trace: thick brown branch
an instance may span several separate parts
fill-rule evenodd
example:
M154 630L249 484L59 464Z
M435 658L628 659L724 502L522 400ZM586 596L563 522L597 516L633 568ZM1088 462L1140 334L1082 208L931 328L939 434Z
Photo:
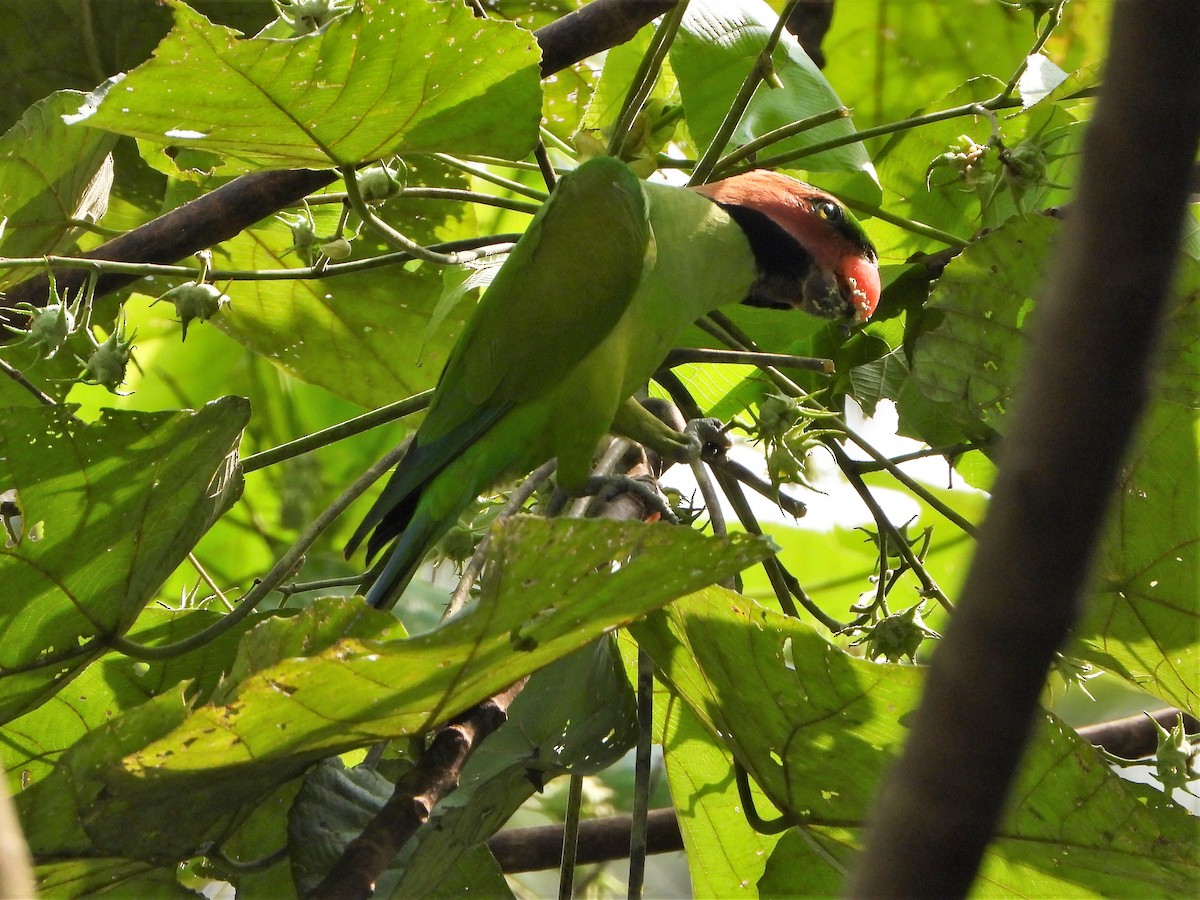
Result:
M678 0L595 0L573 13L548 24L536 33L543 52L543 76L561 70L594 54L600 50L627 42L647 23L675 6Z
M215 190L90 251L87 257L116 261L169 264L228 239L267 216L295 204L309 194L333 182L337 176L334 171L280 170L244 175ZM541 71L543 78L582 59L628 40L637 30L676 3L635 0L596 0L588 5L541 28L535 34L543 53ZM0 344L12 337L12 329L24 325L26 317L14 309L22 301L37 306L46 305L50 282L44 274L27 280L11 288L0 301ZM81 269L62 269L55 272L56 284L61 296L71 296L82 288L89 273ZM102 296L134 282L138 276L112 273L101 276L95 291Z
M1153 4L1115 4L1105 85L1087 134L1078 191L1041 304L1023 385L1010 426L991 505L960 603L931 664L927 687L902 758L883 787L866 848L850 888L853 896L963 896L997 827L1022 752L1041 714L1038 701L1054 652L1065 641L1077 611L1123 455L1145 404L1150 357L1164 313L1200 131L1200 20L1193 0L1163 0Z
M413 771L397 783L393 795L363 832L350 843L324 880L309 896L326 900L365 900L372 895L374 883L402 847L429 818L436 803L457 788L462 768L476 747L507 720L507 710L528 679L522 679L505 691L473 707L439 729Z
M560 864L563 838L563 825L548 825L502 831L488 841L488 846L505 873L515 873L555 868ZM631 816L614 816L580 822L576 863L581 865L629 858ZM652 809L647 816L647 852L652 854L683 850L682 837L674 809Z
M1200 731L1200 721L1189 714L1176 709L1164 709L1148 715L1144 713L1119 719L1078 728L1077 733L1086 741L1100 747L1112 755L1131 760L1153 755L1157 749L1158 733L1154 726L1154 721L1169 730L1178 723L1179 715L1183 716L1186 733L1190 735Z

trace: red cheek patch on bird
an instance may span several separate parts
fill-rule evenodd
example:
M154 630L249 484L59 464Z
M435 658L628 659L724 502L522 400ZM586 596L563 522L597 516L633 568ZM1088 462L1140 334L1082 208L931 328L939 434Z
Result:
M840 274L850 292L850 299L854 307L854 320L858 323L865 322L873 313L877 307L881 291L881 286L877 265L861 257L846 257L842 262Z

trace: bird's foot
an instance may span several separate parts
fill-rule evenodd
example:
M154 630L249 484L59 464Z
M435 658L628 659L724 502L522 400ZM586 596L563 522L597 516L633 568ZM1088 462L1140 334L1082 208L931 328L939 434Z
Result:
M731 445L724 422L716 418L707 417L693 419L687 422L681 434L683 438L683 452L673 461L690 464L708 458L723 455Z
M607 502L622 494L631 494L644 504L649 511L658 514L659 519L675 524L679 524L679 518L672 509L667 499L658 488L656 480L648 477L642 478L621 474L611 474L606 476L590 476L577 493L581 496L591 496L602 502Z

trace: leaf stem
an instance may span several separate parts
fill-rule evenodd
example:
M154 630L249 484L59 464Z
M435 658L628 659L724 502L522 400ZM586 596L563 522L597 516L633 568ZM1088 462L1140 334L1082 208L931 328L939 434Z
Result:
M204 646L240 623L295 570L308 550L341 513L376 481L396 464L407 448L403 444L386 454L359 477L314 520L268 572L243 597L235 609L219 621L186 639L165 645L149 646L138 644L118 635L98 636L87 645L97 645L143 661L158 661L173 658Z
M310 452L427 408L434 392L430 389L419 393L288 442L247 456L241 460L242 472L248 473Z
M701 184L708 180L717 164L724 149L740 122L761 82L774 74L773 53L789 16L798 4L800 0L790 0L779 15L775 26L738 91L724 119L696 165L688 182L689 185Z
M652 90L676 35L688 5L688 0L680 0L661 21L652 38L650 44L641 60L612 131L608 148L609 156L620 158L637 116L641 111Z
M349 205L360 218L365 226L373 231L395 250L411 253L414 258L437 265L452 266L460 265L467 261L464 255L456 253L443 253L423 246L405 236L375 214L364 199L358 186L356 173L353 167L348 166L340 169L347 192L347 198Z

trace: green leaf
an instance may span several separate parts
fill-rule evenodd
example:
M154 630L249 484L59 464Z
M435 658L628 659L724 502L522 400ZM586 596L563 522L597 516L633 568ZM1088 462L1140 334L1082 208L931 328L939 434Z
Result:
M1039 284L1059 222L1045 217L1018 218L971 244L961 255L952 260L934 289L925 311L925 322L937 323L917 339L913 355L913 374L922 394L931 401L951 404L967 434L1000 427L1016 390L1025 344L1025 319L1034 308L1033 295Z
M798 816L808 845L819 846L824 864L849 870L882 775L897 756L907 735L904 723L918 703L923 681L920 667L869 663L842 653L801 622L761 608L732 592L710 587L681 600L630 628L636 639L652 655L668 685L682 697L711 734L720 738L777 807ZM1194 822L1188 814L1160 794L1150 798L1112 773L1093 748L1048 716L1026 757L1004 825L985 862L982 883L1006 895L1061 896L1066 889L1113 895L1185 894L1194 882ZM772 860L772 883L790 883L793 893L821 893L829 870L811 868L812 854L804 847L798 858ZM796 854L796 845L780 842L775 854ZM1119 854L1119 868L1110 863Z
M1104 547L1093 598L1078 633L1082 643L1074 654L1133 681L1137 686L1181 708L1196 711L1200 692L1200 653L1196 639L1200 614L1200 471L1195 413L1161 402L1151 408L1123 474Z
M194 699L206 700L232 663L240 633L231 629L205 646L168 660L145 663L111 652L83 670L72 682L68 690L61 690L31 711L0 728L0 769L9 774L13 792L41 780L53 767L63 752L80 738L117 715L188 680ZM175 643L212 625L222 617L208 610L176 611L153 607L145 609L127 636L143 646Z
M164 898L195 900L198 894L183 887L178 880L178 868L177 864L157 865L118 858L93 858L54 862L36 867L37 886L45 897L106 897L125 898L136 897L140 900L157 900Z
M714 139L728 107L765 46L778 17L762 0L737 0L720 3L696 0L690 4L670 53L671 65L678 79L690 133L701 149ZM729 151L775 129L843 106L833 88L790 33L784 30L772 56L774 72L783 88L761 83L723 153ZM857 142L804 157L794 165L812 172L852 173L855 177L837 185L865 202L878 203L880 195L876 174L862 142ZM855 129L851 119L845 117L771 145L764 153L772 156L809 147L820 142L853 134ZM822 183L832 188L831 179L823 178Z
M106 207L113 176L111 153L117 138L99 131L68 128L61 117L77 108L84 94L62 90L31 106L16 124L0 138L0 218L8 218L0 232L0 257L34 257L56 253L70 245L79 231L68 219L99 219ZM4 269L0 271L0 290L33 274L30 269Z
M475 884L489 896L498 890L493 878L500 873L490 854L481 846L544 784L563 773L592 774L618 761L635 742L636 710L632 689L607 637L566 656L534 674L510 708L507 722L476 749L463 769L460 786L436 806L428 826L422 829L378 881L377 892L395 896L429 896L443 886L447 876ZM302 891L312 889L364 824L355 816L345 819L345 830L334 843L321 835L341 819L327 811L314 804L293 810L293 842L298 848L292 862ZM391 785L374 790L373 812L391 795ZM321 781L330 790L328 774Z
M52 696L102 652L102 646L86 644L94 638L123 634L212 522L240 492L242 479L231 470L231 453L248 418L249 407L245 400L229 397L192 412L149 414L108 410L95 425L81 424L65 408L7 409L0 418L0 493L15 488L23 517L21 541L0 548L0 579L8 596L18 600L0 607L0 630L6 635L0 655L0 722L13 718Z
M663 757L691 874L693 897L756 897L755 886L764 864L781 837L760 834L751 828L742 809L732 770L733 759L729 751L704 728L691 710L677 696L671 696L662 739ZM760 789L752 783L751 788L761 814L770 816L772 808ZM836 883L828 893L836 894Z
M394 618L339 598L317 603L293 620L270 622L250 633L226 682L209 704L190 710L177 695L163 694L92 732L65 753L52 773L19 796L23 811L46 810L27 834L36 854L60 853L86 846L136 857L184 856L225 827L236 810L324 757L405 734L420 734L550 662L685 593L728 576L770 553L770 542L742 535L718 539L673 526L525 518L509 521L492 533L495 559L479 603L428 634L407 638ZM182 823L177 814L178 797L188 795L192 814ZM625 560L614 572L612 560Z
M907 360L903 352L897 349L878 359L851 369L849 376L853 395L867 415L873 415L877 404L882 399L897 399L910 371Z
M539 58L532 36L506 22L476 19L466 7L413 0L369 0L313 35L290 39L240 38L232 29L216 26L184 4L174 0L175 27L150 60L122 79L112 79L92 95L73 120L149 141L224 155L233 169L351 165L399 153L444 151L521 158L533 148L540 113Z

